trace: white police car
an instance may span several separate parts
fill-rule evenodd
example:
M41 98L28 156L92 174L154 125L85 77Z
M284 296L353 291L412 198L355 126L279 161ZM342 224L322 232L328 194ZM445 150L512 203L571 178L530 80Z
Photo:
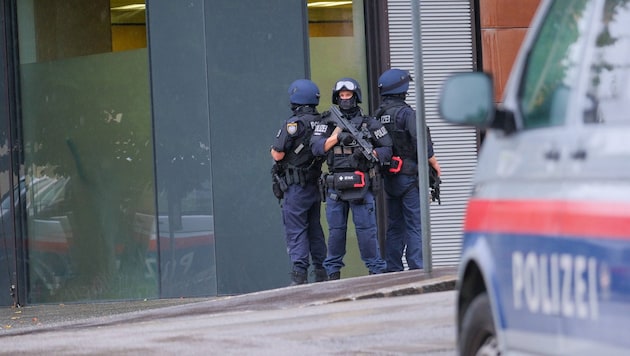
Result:
M449 122L488 129L480 154L473 191L467 210L458 282L457 313L458 348L462 355L497 354L630 355L630 2L626 0L543 0L515 63L507 84L502 106L495 106L491 78L483 73L464 73L453 76L445 82L440 103L440 115Z

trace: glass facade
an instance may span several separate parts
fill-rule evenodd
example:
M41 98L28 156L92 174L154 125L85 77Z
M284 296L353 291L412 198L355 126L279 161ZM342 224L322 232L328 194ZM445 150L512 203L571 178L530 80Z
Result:
M286 0L277 8L262 2L244 4L228 0L222 1L154 2L147 9L143 0L9 0L1 2L12 11L0 13L16 34L16 44L4 37L2 49L17 50L18 54L2 52L6 67L15 66L15 79L5 72L2 80L8 128L2 135L15 141L0 147L0 163L5 163L0 188L2 195L3 266L8 266L10 285L18 285L20 304L30 304L236 294L285 286L289 265L281 236L281 221L268 182L268 138L274 136L278 118L286 107L286 85L298 77L309 76L320 86L322 97L320 112L329 108L333 83L342 76L356 78L367 93L367 72L363 0L335 1L332 7ZM351 226L344 277L368 274L361 262ZM242 23L238 31L225 31L235 22ZM364 94L362 107L367 113L369 96ZM243 44L256 55L243 55Z
M19 190L20 197L26 204L26 226L23 238L27 246L28 303L40 303L158 297L159 288L157 268L155 191L152 131L144 11L122 21L116 10L110 10L110 0L76 1L53 0L47 1L17 1L20 57L19 73L24 165Z

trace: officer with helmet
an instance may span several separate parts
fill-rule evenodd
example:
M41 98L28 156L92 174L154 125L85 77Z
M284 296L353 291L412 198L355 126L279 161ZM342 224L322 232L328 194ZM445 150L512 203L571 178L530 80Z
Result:
M282 210L287 251L293 266L291 277L291 285L297 285L307 283L307 273L311 260L314 267L315 281L319 282L327 280L327 274L323 266L327 248L323 231L320 221L321 215L320 211L321 203L318 184L323 160L315 157L310 148L310 141L313 131L319 122L321 117L316 108L319 103L320 92L316 84L308 79L298 79L290 85L288 91L292 113L291 117L286 120L278 132L274 143L271 148L271 155L278 167L279 179L283 180L285 188Z
M326 214L329 227L328 252L324 265L330 280L340 279L340 271L345 265L343 261L346 251L347 220L351 209L361 257L370 274L384 273L387 264L381 257L377 235L375 204L371 179L380 168L379 162L388 162L392 154L392 142L387 131L379 121L371 117L364 116L358 104L361 103L361 90L357 81L351 78L342 78L336 82L332 92L332 104L337 105L342 115L341 120L355 128L355 134L362 135L359 139L370 143L378 161L370 160L363 154L356 137L337 123L331 114L323 114L323 120L316 128L311 141L313 153L317 156L326 156L329 173L325 176Z
M405 101L409 86L412 79L407 71L399 69L389 69L382 74L378 81L381 103L374 115L387 129L393 141L393 162L399 163L395 168L388 170L384 176L385 190L387 197L387 216L386 250L387 272L403 271L402 255L404 250L409 269L423 269L421 233L421 218L419 192L416 120L416 112ZM435 156L429 132L427 127L427 143L428 161L439 177L441 173L440 166Z

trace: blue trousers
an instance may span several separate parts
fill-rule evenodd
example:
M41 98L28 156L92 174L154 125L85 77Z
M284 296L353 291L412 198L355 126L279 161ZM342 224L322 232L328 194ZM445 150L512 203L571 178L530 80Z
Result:
M322 268L327 249L324 235L320 220L321 214L321 203L318 186L315 184L309 184L304 187L295 184L290 185L284 196L284 201L282 210L285 233L287 252L293 265L293 270L299 272L304 273L308 270L311 259L313 265L317 268Z
M368 191L362 201L348 201L328 199L326 203L326 216L329 227L328 250L328 255L324 262L324 266L328 274L340 271L345 266L343 259L346 253L346 242L347 224L349 212L351 209L356 232L360 254L363 262L371 274L375 274L384 273L386 266L385 261L381 258L377 235L377 230L374 198L372 193Z
M402 256L406 246L405 255L409 269L423 269L421 225L421 216L418 183L417 177L408 175L399 174L385 176L385 190L387 194L387 209L388 221L386 237L386 251L387 271L390 272L403 270Z

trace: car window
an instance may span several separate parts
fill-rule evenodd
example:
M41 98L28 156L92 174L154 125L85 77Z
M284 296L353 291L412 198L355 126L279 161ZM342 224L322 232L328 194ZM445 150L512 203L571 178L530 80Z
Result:
M599 18L601 30L596 38L594 53L590 67L588 84L583 119L585 123L595 123L611 125L630 124L630 25L630 5L627 1L607 0L602 13Z
M178 199L172 199L175 201L179 201L181 205L180 208L182 215L200 215L211 214L213 209L211 196L212 196L211 186L209 181L204 181L199 187L191 189L187 192L181 194L183 195ZM158 194L159 215L168 215L168 192L163 191Z
M589 34L587 30L593 11L592 7L594 2L585 0L572 0L570 1L557 1L550 7L543 24L527 57L519 94L519 102L523 120L523 127L527 129L560 125L564 124L566 111L571 93L577 88L580 59L583 58Z

